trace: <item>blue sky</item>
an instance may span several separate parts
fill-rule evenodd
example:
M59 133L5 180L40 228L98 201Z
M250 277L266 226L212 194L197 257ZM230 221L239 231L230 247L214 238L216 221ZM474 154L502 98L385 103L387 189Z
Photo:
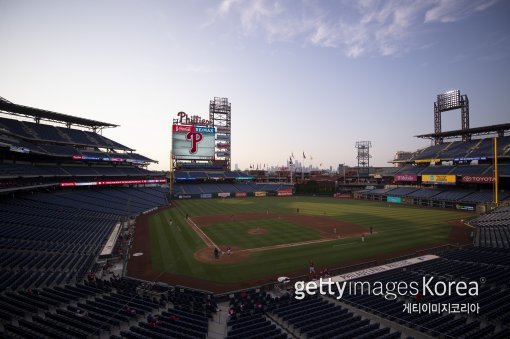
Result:
M510 122L510 1L450 1L446 0L364 1L245 1L241 0L219 1L110 1L50 1L0 0L0 96L16 103L118 124L120 128L105 130L104 135L127 145L160 162L153 169L168 169L172 118L180 111L207 117L209 100L216 96L229 98L232 104L232 161L243 169L254 163L283 164L291 153L313 155L313 164L336 167L339 163L356 164L355 141L372 140L373 165L384 166L398 150L414 151L430 144L413 136L433 132L433 105L436 95L450 89L459 89L470 97L471 127ZM443 114L443 130L460 129L460 111Z

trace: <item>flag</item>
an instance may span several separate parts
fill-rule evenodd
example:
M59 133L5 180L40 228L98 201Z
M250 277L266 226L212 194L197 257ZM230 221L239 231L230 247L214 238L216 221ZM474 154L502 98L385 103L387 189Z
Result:
M305 153L303 151L303 159L306 159Z

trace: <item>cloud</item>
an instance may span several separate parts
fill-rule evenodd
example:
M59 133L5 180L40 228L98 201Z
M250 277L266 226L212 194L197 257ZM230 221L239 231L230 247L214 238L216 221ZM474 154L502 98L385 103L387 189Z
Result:
M237 4L241 2L240 0L223 0L220 5L218 9L219 14L225 14L229 12L232 6Z
M482 11L494 5L499 0L473 0L469 1L443 0L437 0L431 9L428 10L425 15L425 23L435 22L448 23L459 21L468 17L477 12Z
M428 43L419 42L417 38L427 25L447 23L462 20L495 4L499 0L410 0L406 1L386 0L337 1L327 2L316 0L244 0L223 0L216 9L213 22L220 20L227 20L238 23L244 36L260 35L270 42L289 41L321 47L341 49L346 56L353 58L370 55L394 56L419 48Z

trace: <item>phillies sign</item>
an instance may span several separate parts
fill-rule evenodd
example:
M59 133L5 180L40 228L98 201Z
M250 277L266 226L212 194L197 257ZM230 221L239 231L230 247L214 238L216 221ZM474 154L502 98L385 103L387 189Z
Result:
M494 178L493 176L481 175L477 176L465 175L464 177L463 175L461 181L464 183L487 184L493 184L494 182Z
M215 143L215 128L213 127L190 125L174 125L172 127L172 153L174 157L188 159L208 159L214 157Z
M177 113L177 119L173 119L173 123L175 124L194 125L203 125L207 126L210 125L210 121L202 118L201 117L196 115L192 116L190 116L186 113L181 111Z

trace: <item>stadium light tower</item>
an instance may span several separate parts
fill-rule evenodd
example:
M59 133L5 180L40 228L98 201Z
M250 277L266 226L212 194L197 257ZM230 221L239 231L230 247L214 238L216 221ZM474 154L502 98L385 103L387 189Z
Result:
M227 98L216 97L210 101L209 111L210 117L209 121L211 122L212 126L216 127L215 155L215 159L223 162L225 169L230 170L231 168L231 104Z
M437 145L443 143L443 137L440 136L441 130L441 113L447 111L458 109L461 109L461 118L462 130L469 130L469 101L467 95L461 95L459 90L453 90L437 95L437 99L434 105L434 122L435 144ZM469 141L472 137L467 133L462 135L462 141Z
M369 173L369 165L371 156L369 151L372 146L370 141L357 141L355 145L355 147L357 150L358 172L358 184L359 182L359 176L360 172L366 173L368 177Z

